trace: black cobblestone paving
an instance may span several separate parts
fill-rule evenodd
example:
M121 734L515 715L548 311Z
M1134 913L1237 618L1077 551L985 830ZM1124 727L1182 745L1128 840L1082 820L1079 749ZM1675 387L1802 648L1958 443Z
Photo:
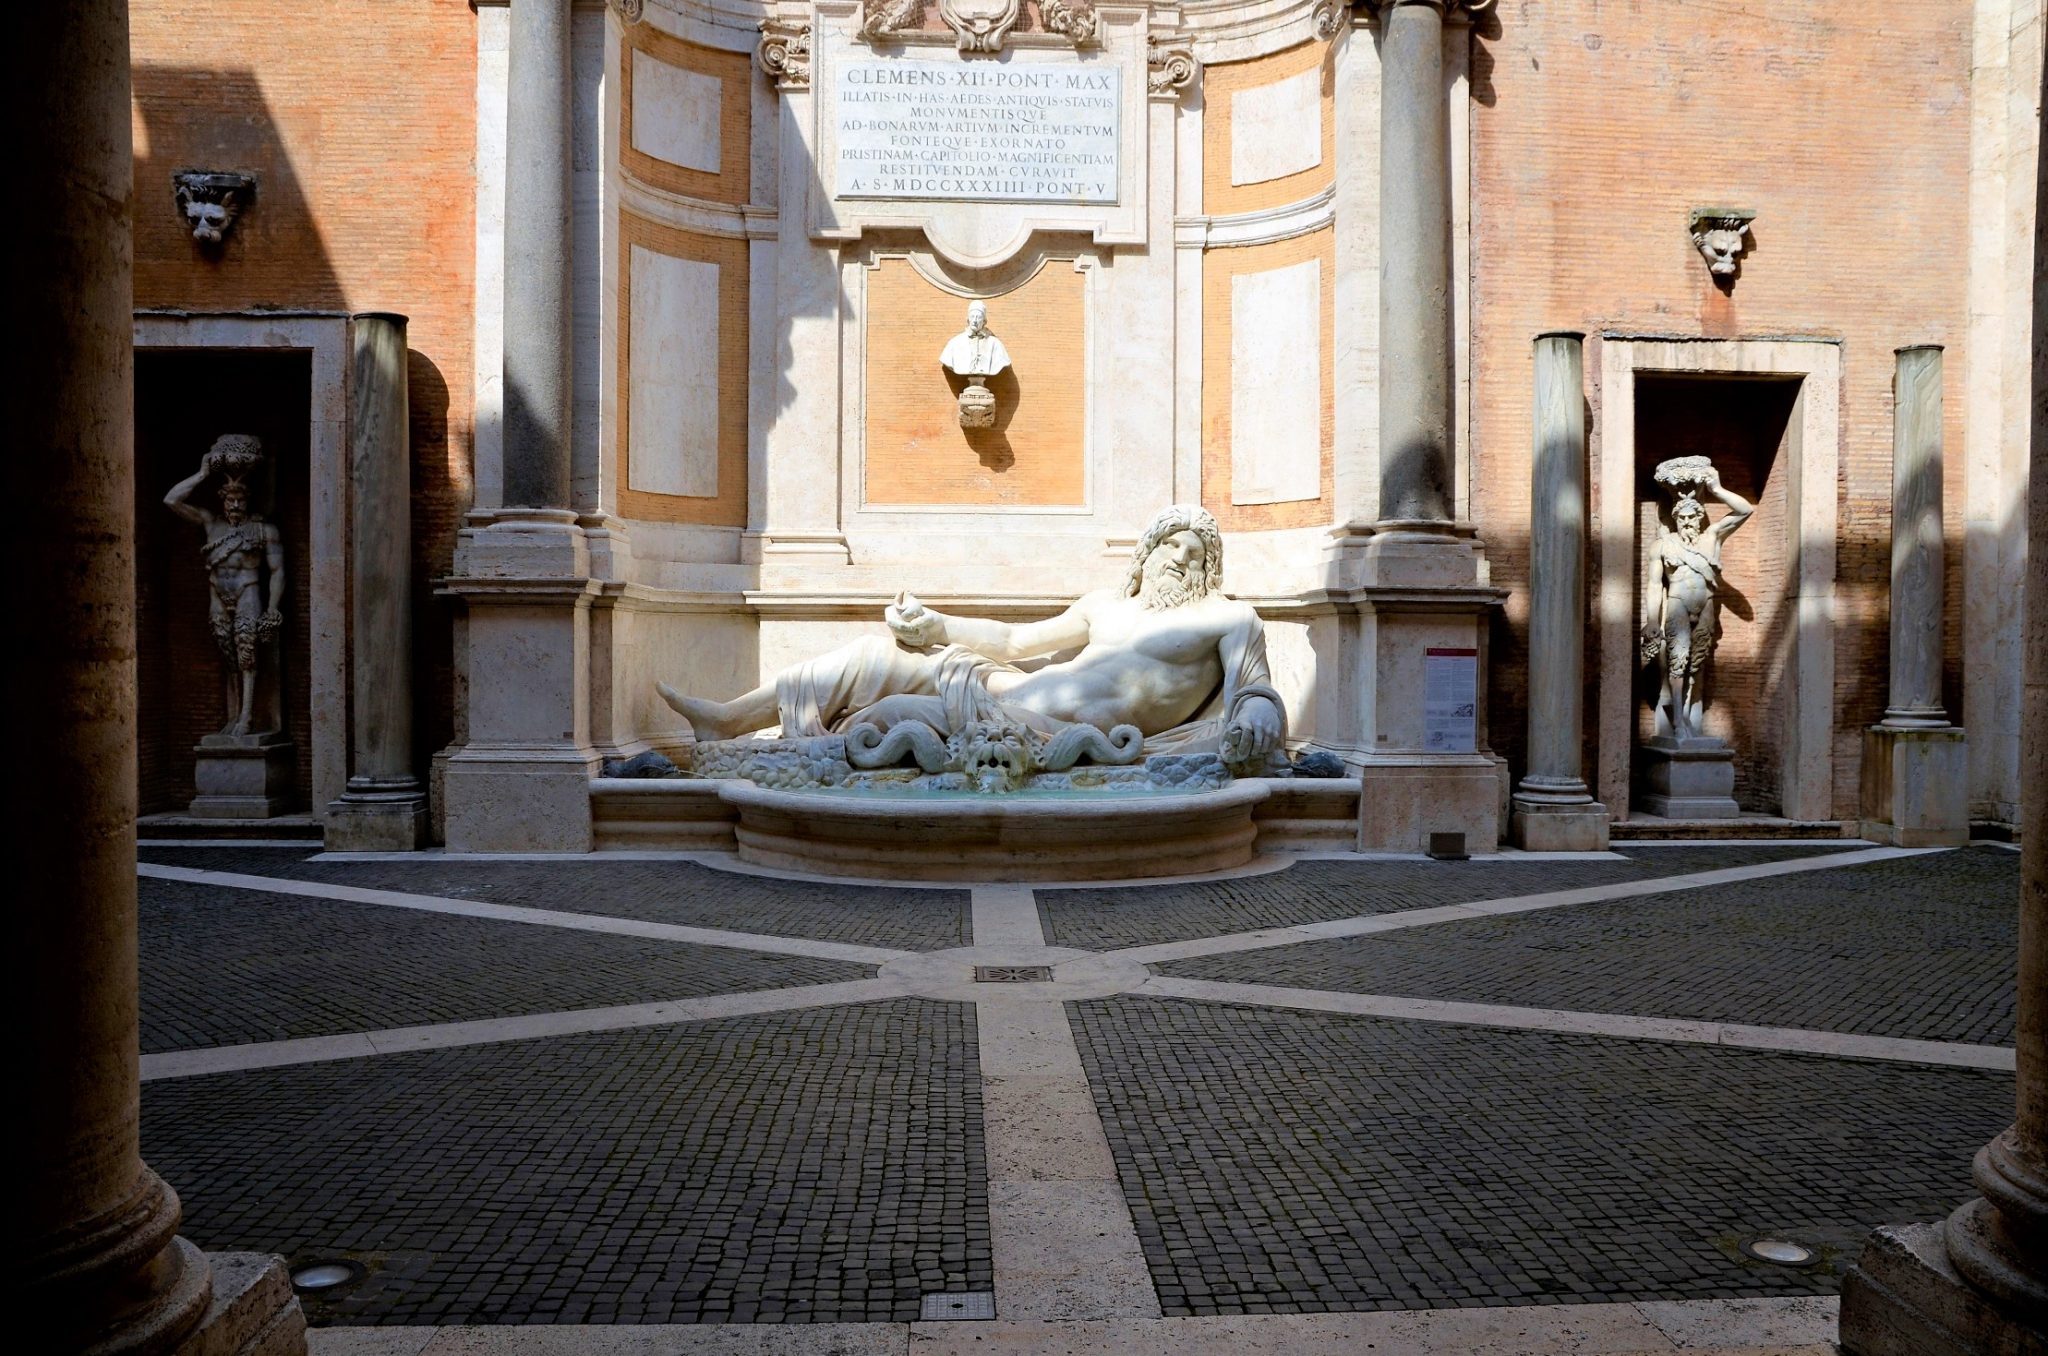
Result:
M2012 1042L2019 858L1991 846L1695 890L1495 918L1438 924L1412 931L1189 959L1158 966L1162 973L1205 979L1462 1001L1742 1023L1978 1044Z
M145 878L139 880L141 1049L156 1052L862 979L876 974L874 966L609 935Z
M188 868L254 874L676 924L801 937L906 950L942 949L968 944L971 930L970 894L965 889L912 889L788 880L720 870L685 861L606 860L602 857L557 862L448 860L425 856L416 861L308 861L315 848L153 846L145 842L139 849L142 861Z
M369 1274L333 1298L306 1301L314 1324L912 1321L923 1293L993 1288L973 1006L906 1000L150 1083L143 1092L143 1153L184 1197L184 1234L205 1248L277 1251L294 1260L339 1255L363 1261Z
M1088 949L1112 949L1435 906L1650 879L1835 853L1870 845L1845 841L1824 843L1665 847L1621 847L1626 861L1300 861L1279 872L1193 884L1037 891L1046 938L1051 944Z
M2008 1074L1122 997L1068 1004L1080 1050L1164 1311L1169 1315L1447 1307L1834 1293L1869 1229L1880 1223L1939 1219L1970 1193L1970 1155L2011 1118L2013 1078ZM1762 1231L1818 1248L1824 1265L1808 1272L1777 1268L1743 1258L1738 1242Z

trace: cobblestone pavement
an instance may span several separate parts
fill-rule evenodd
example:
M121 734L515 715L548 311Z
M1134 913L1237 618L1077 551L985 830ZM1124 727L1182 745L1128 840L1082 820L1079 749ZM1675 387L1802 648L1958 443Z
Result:
M150 1088L143 1129L150 1163L183 1185L187 1237L303 1257L343 1255L373 1264L366 1280L336 1300L309 1305L314 1321L361 1323L910 1321L924 1292L990 1289L990 1253L972 1005L904 1000L176 1081ZM252 1184L237 1191L203 1188L224 1182Z
M2013 1034L2013 969L2017 946L2018 855L1997 848L1978 849L1502 918L1449 922L1409 932L1164 963L1160 973L1233 982L1793 1027L1977 1044L2008 1044Z
M582 861L478 861L473 859L357 862L305 860L312 850L259 847L171 847L142 845L145 862L207 870L255 874L676 924L730 929L910 950L964 946L969 940L968 891L961 889L886 888L796 881L709 868L687 860L606 862L599 871Z
M872 976L871 966L379 908L143 878L140 882L140 1002L143 1051L157 1052L799 985L831 983Z
M1969 1156L2011 1118L2011 1079L1998 1074L1871 1065L1787 1055L1117 997L1072 1005L1076 1035L1166 1314L1832 1293L1871 1224L1939 1217L1969 1193ZM1747 1261L1738 1242L1763 1232L1820 1248L1825 1265L1800 1272Z
M1867 845L1846 842L1695 847L1621 847L1626 861L1486 860L1465 862L1312 860L1298 863L1284 872L1183 885L1047 890L1039 894L1047 939L1054 945L1099 949L1137 946L1263 928L1285 926L1573 888L1638 881L1730 867L1824 855Z
M858 1323L814 1332L827 1349L898 1349L924 1304L993 1294L998 1324L1252 1322L1263 1315L1566 1304L1624 1351L1618 1332L1655 1332L1655 1303L1830 1295L1872 1225L1940 1217L1969 1194L1969 1157L2010 1116L2014 855L1995 848L1920 854L1835 845L1624 847L1625 860L1435 862L1329 858L1227 880L1116 889L910 889L776 879L693 860L307 861L310 849L146 846L146 860L233 877L143 881L144 1155L182 1193L186 1234L205 1247L357 1258L365 1278L308 1307L315 1324ZM1749 1261L1738 1244L1755 1233L1787 1234L1820 1254L1808 1271ZM1813 1335L1812 1309L1763 1312L1761 1329L1709 1308L1684 1321ZM1639 1017L1748 1023L1747 1049L1713 1045L1712 1030ZM1049 967L1046 983L974 983L980 965ZM972 1323L916 1328L948 1351ZM1368 1331L1333 1328L1315 1341L1353 1350ZM521 921L471 915L497 907L557 911ZM1241 1349L1286 1350L1254 1326Z

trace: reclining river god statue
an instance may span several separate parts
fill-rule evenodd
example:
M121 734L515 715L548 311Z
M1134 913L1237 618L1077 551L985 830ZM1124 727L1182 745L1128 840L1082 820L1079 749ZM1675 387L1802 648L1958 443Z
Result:
M888 768L911 760L926 773L960 773L975 790L1012 790L1034 774L1066 772L1080 762L1123 767L1163 757L1251 775L1283 766L1286 723L1282 700L1270 683L1262 621L1252 607L1222 594L1222 540L1214 517L1200 507L1174 506L1159 513L1143 532L1122 585L1088 593L1053 619L1019 624L942 613L903 593L884 612L891 637L867 637L785 670L772 682L725 703L683 695L667 684L657 685L662 698L688 721L701 750L779 724L784 741L844 740L822 751L856 769ZM1078 649L1071 657L1026 668L1029 662Z

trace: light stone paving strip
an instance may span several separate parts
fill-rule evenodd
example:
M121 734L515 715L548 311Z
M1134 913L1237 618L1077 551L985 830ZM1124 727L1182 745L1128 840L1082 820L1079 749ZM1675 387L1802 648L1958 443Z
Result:
M371 905L573 930L875 965L915 954L901 950L541 909L325 883L141 863L137 869L141 877Z
M1136 991L1137 995L1500 1028L1726 1046L1872 1060L2011 1071L2016 1067L2013 1048L1711 1022L1370 995L1162 976L1155 976Z
M1040 985L990 983L976 998L992 1252L998 1319L1092 1321L1159 1317L1157 1296L1065 1011ZM1026 887L977 888L971 893L975 949L1014 948L1021 954L1046 950L1034 893Z
M1699 889L1809 871L1853 866L1942 851L1946 849L1881 847L1675 876L1623 882L1539 894L1441 906L1120 949L1107 954L1146 965L1162 962L1403 930L1446 922L1505 915Z
M1254 1356L1351 1356L1367 1350L1422 1356L1622 1356L1685 1352L1718 1356L1832 1356L1838 1304L1833 1298L1805 1298L1537 1306L1419 1311L1044 1322L963 1322L907 1324L693 1325L315 1329L308 1334L311 1356L909 1356Z
M615 1006L391 1029L376 1031L141 1055L141 1080L149 1081L426 1050L708 1020L770 1012L867 1002L904 996L904 987L882 978Z

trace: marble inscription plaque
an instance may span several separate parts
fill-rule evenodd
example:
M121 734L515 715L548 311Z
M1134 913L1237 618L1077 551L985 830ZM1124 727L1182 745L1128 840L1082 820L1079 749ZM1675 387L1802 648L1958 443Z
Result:
M843 198L920 199L1111 204L1117 199L1121 72L1111 65L1070 63L995 64L900 60L851 61L838 66L835 93L837 145L836 194Z

